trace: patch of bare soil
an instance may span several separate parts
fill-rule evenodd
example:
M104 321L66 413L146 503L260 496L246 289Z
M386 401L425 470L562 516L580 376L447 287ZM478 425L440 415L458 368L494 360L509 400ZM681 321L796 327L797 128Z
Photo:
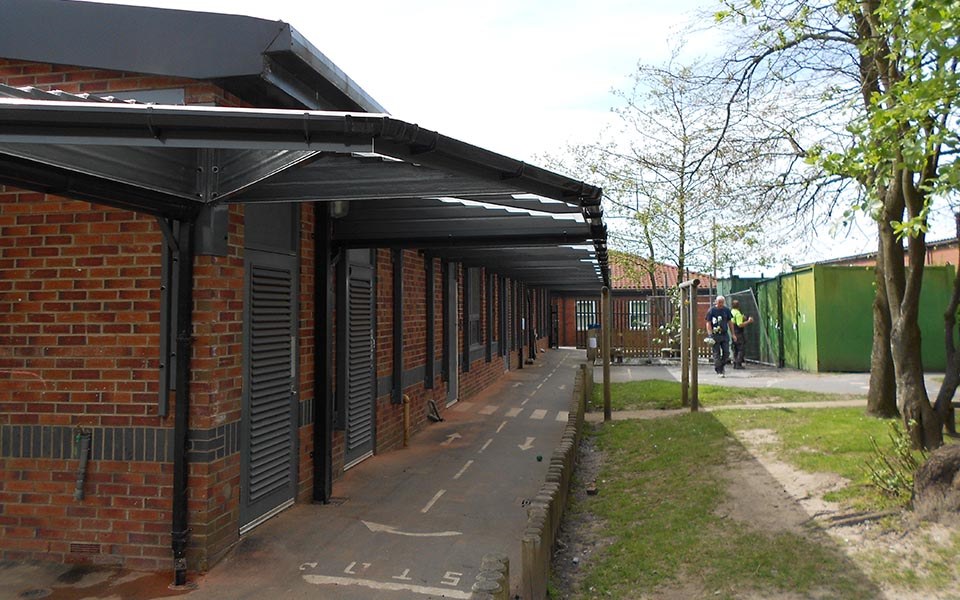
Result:
M551 584L555 593L551 598L564 599L581 597L590 591L581 589L580 582L582 578L581 568L590 561L594 553L610 543L601 534L602 523L587 511L567 511L564 516L556 544L551 566ZM584 435L580 446L576 474L571 493L571 501L580 504L586 500L588 487L597 480L603 461L603 454L597 450L592 439Z
M910 568L915 569L935 556L937 546L949 546L952 530L938 524L919 523L906 514L891 515L886 521L847 511L838 503L825 500L823 494L844 487L848 482L835 474L809 473L799 470L777 458L773 452L778 439L772 430L758 429L736 432L743 449L732 449L724 475L729 481L728 500L717 512L765 531L776 532L786 530L809 536L828 534L831 540L866 574L879 584L887 600L954 599L960 597L956 589L918 591L892 586L876 576L879 570ZM789 600L791 596L768 596L780 600Z

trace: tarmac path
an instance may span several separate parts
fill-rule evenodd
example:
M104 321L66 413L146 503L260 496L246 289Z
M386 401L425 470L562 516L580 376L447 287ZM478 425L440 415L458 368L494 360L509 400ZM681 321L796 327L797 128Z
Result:
M546 476L549 457L562 438L581 353L555 349L538 355L537 363L511 373L480 394L450 407L443 422L431 424L412 438L409 448L377 456L348 471L334 486L335 501L328 506L298 505L247 535L230 556L199 581L199 590L187 595L191 600L213 598L249 599L278 598L395 599L468 598L484 553L505 551L510 557L511 589L520 589L520 539L526 523L526 501L535 495Z
M106 567L0 562L0 599L11 589L15 598L142 600L165 597L184 597L192 600L381 599L411 600L468 598L485 553L504 552L510 556L511 588L515 594L520 588L520 540L527 521L526 506L545 480L551 454L560 443L573 393L575 373L583 359L583 352L563 349L539 353L535 364L511 372L474 397L451 406L440 423L430 423L412 436L409 447L375 456L349 470L333 484L334 501L325 505L297 504L245 535L224 559L203 576L192 578L197 587L190 591L168 589L173 573L133 573Z

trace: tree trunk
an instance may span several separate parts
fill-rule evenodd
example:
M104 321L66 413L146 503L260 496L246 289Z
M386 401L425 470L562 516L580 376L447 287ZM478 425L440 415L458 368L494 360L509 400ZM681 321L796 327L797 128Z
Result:
M928 400L923 377L923 371L919 349L920 345L920 331L916 323L906 323L902 321L892 328L892 347L897 380L897 392L898 406L915 448L931 450L940 447L943 442L941 421Z
M896 389L896 380L894 374L894 366L891 351L891 320L886 290L881 247L878 251L875 269L875 282L876 290L873 305L873 337L870 378L867 402L867 413L872 416L886 418L898 416Z
M955 276L953 290L950 301L944 315L944 324L946 363L945 376L938 393L934 406L934 410L951 436L957 437L955 417L952 400L960 382L960 355L957 351L954 337L955 333L957 310L960 305L960 269Z
M908 238L910 272L906 272L902 243L893 232L890 222L902 219L906 201L902 178L897 176L883 193L884 207L879 230L881 252L877 259L883 261L884 279L891 320L891 350L897 387L897 399L898 407L915 448L931 450L940 447L943 442L941 421L930 404L925 387L921 353L921 338L918 320L919 310L919 294L922 281L925 250L925 238L922 234Z

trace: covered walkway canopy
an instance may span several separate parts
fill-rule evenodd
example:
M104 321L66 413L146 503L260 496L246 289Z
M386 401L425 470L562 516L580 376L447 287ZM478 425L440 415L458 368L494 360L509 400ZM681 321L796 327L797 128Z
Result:
M494 270L529 284L556 291L590 291L609 283L605 227L602 221L601 189L381 114L151 105L0 85L0 182L150 214L161 218L188 221L227 203L327 202L334 217L331 243L341 247L416 247L448 259L476 265L497 265Z

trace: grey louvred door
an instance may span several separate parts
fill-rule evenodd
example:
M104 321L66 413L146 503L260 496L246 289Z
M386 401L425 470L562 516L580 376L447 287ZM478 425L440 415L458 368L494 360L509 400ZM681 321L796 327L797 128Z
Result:
M247 283L244 326L245 330L244 407L242 450L241 532L247 530L291 503L295 497L297 458L296 436L297 430L296 365L296 319L297 264L296 257L248 250L246 263Z
M351 259L348 266L347 293L346 414L346 427L345 468L354 464L373 454L375 434L374 407L376 393L374 365L374 286L373 267L369 264L358 264L352 261L362 261L364 252L369 263L369 250L358 251L350 250Z

